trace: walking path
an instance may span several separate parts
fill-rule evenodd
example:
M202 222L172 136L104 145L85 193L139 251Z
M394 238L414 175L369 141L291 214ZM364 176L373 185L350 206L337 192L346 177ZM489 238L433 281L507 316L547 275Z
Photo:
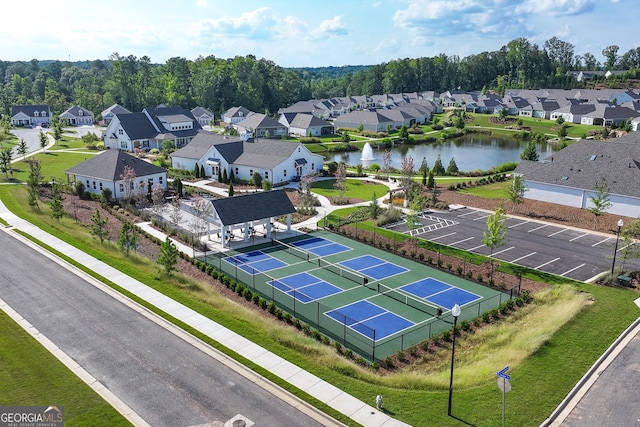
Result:
M14 228L32 236L89 268L140 298L248 359L357 422L368 427L397 427L409 425L392 418L373 406L354 397L277 355L252 342L206 317L160 293L131 277L66 243L11 213L0 200L0 217ZM317 411L292 396L291 404L305 411ZM94 378L80 377L97 391L105 388ZM122 401L109 401L117 409L123 408ZM179 249L191 253L192 249L183 245ZM370 403L375 405L375 396L372 394ZM127 412L127 416L131 418L131 412Z

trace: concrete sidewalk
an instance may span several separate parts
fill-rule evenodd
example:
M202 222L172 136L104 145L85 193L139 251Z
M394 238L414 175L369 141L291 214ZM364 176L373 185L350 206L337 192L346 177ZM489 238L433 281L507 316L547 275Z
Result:
M131 277L45 232L10 212L0 200L0 216L13 227L39 240L89 268L168 314L176 318L274 374L362 425L369 427L386 427L407 426L407 424L394 419L370 405L356 398L275 354L272 353L208 318L156 291ZM191 254L192 248L181 247L187 254ZM371 395L371 403L375 404L375 396Z

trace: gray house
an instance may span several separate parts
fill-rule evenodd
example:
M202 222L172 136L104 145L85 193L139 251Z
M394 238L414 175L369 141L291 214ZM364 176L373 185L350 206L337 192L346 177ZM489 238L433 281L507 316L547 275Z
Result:
M61 120L65 120L71 126L79 126L86 125L93 126L95 118L93 113L86 109L82 107L76 105L71 107L59 115Z
M40 125L47 126L51 123L51 112L48 105L17 105L12 106L11 117L11 126L36 126Z
M115 116L117 114L128 114L132 112L123 107L118 104L114 104L100 113L102 118L101 123L107 127L111 121Z
M595 194L597 185L603 178L607 186L611 207L607 212L635 218L640 216L640 134L634 132L622 137L605 142L592 140L581 140L557 152L541 162L521 161L514 173L522 176L526 187L524 198L580 208L587 208L593 206L591 199Z

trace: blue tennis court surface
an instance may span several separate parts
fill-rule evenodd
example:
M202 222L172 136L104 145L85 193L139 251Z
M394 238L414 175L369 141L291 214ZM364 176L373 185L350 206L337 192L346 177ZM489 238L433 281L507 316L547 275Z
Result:
M329 317L342 324L343 324L369 338L376 341L401 331L414 325L414 323L376 305L366 300L362 300L325 313Z
M324 238L318 237L311 238L293 242L291 244L318 256L328 256L351 250L351 248Z
M338 264L351 269L376 280L380 280L403 273L409 270L396 264L386 261L371 255L366 255L341 262Z
M266 282L270 285L291 296L304 303L320 299L332 295L341 291L341 289L308 273L301 273Z
M482 297L473 293L451 285L433 278L427 278L422 280L405 285L398 288L406 292L414 295L421 299L431 302L450 310L456 303L461 306L481 298Z
M280 268L289 265L284 262L277 259L261 251L254 251L242 254L239 254L224 258L224 261L235 266L240 269L252 275Z

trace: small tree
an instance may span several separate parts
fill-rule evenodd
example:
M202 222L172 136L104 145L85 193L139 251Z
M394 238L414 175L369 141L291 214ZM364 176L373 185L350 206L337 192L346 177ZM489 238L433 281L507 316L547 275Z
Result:
M335 182L333 186L339 193L339 201L342 202L344 197L344 194L346 190L346 167L344 163L340 163L339 167L335 173Z
M178 227L181 221L183 216L180 199L177 196L171 203L171 212L169 218L171 222L174 226Z
M108 218L102 218L99 210L97 208L95 212L91 218L91 233L99 239L102 244L106 238L108 240L108 231L106 226L107 224Z
M24 139L20 138L19 142L16 148L17 153L23 157L23 162L26 158L26 154L28 150L28 147L26 142Z
M233 183L232 181L229 185L228 192L228 196L230 197L234 196L235 192L233 185Z
M200 167L200 178L202 179L206 178L206 174L205 169L203 163Z
M385 150L382 156L382 171L387 174L390 173L391 169L391 151L389 150Z
M36 160L31 160L29 163L29 167L30 169L27 183L28 199L28 204L32 209L39 210L39 206L38 202L40 187L43 177L41 171L41 166L40 161Z
M164 188L161 184L155 183L151 188L151 193L152 209L156 216L160 218L166 206L165 203L164 192L165 194Z
M211 213L212 207L211 203L207 200L203 198L197 198L194 202L191 207L192 218L189 224L189 227L192 233L192 241L195 245L196 240L198 240L207 227L208 223L208 217ZM195 258L195 246L193 246L193 254Z
M606 212L612 205L609 196L610 196L608 186L604 177L601 177L599 181L597 182L595 187L595 191L589 198L591 202L592 206L586 209L594 215L594 227L597 227L598 218L606 213Z
M432 189L436 188L434 173L432 169L428 174L427 187L428 189Z
M262 187L263 191L271 191L272 187L272 182L269 180L263 180L262 183Z
M44 151L42 152L46 153L46 148L48 140L48 139L45 133L40 130L39 133L38 138L39 136L40 148Z
M258 172L257 171L253 173L252 179L254 184L256 188L261 188L262 186L262 180L263 182L262 175Z
M521 160L539 161L539 156L537 152L536 145L534 140L530 140L527 145L524 151L522 152L520 156Z
M55 219L59 223L61 218L64 216L64 207L62 201L62 192L59 184L54 181L51 188L51 196L49 205L50 207L50 213L51 217Z
M111 202L112 196L112 191L109 187L104 187L101 193L101 195L100 199L101 203L105 208L109 206Z
M136 176L135 170L129 165L125 165L123 171L119 178L123 181L124 192L124 196L127 201L131 202L133 193L135 189L134 188L134 183Z
M487 229L483 234L482 243L490 249L491 278L493 279L493 262L492 258L494 249L505 244L506 240L506 217L503 207L499 206L494 213L487 218Z
M195 178L200 178L200 168L197 162L196 162L194 167L193 172Z
M526 191L526 187L523 179L521 175L515 175L512 182L512 185L508 186L506 190L508 199L512 204L512 211L515 211L516 207L522 203L523 199L524 191Z
M122 226L120 231L119 238L117 242L120 247L124 252L127 257L132 249L136 250L138 238L136 230L134 226L129 222L125 222Z
M398 138L403 142L407 142L409 139L409 133L407 128L406 125L403 124L399 130L398 134Z
M441 157L442 156L438 155L433 167L432 170L435 176L441 176L445 174L445 170L442 163Z
M9 173L11 170L12 152L11 148L5 147L0 149L0 171L4 172L8 181L9 178Z
M453 176L458 175L459 171L459 170L454 158L452 157L446 171L446 174L449 175Z
M373 193L372 199L369 206L370 217L373 219L377 219L380 214L381 210L376 194L375 190Z
M179 252L175 244L171 241L168 235L165 240L160 247L160 251L158 255L157 262L159 264L163 267L165 274L170 275L173 270L174 272L179 256Z
M349 143L351 139L349 134L347 131L343 131L341 137L341 142L345 144L347 144Z

